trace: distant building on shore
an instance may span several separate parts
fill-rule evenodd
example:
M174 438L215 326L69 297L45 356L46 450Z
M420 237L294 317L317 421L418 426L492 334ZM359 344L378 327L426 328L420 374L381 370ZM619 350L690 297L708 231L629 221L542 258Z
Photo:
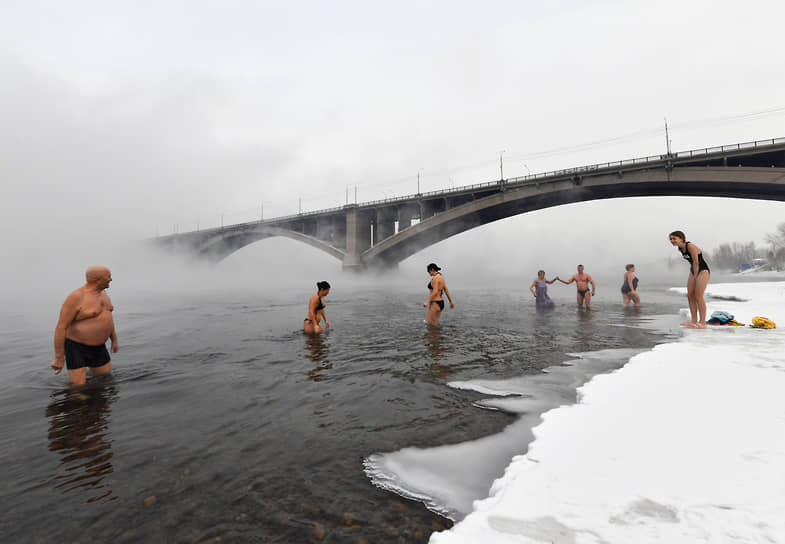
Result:
M739 270L740 272L751 271L763 270L767 270L769 267L767 260L763 258L756 258L747 263L741 263Z

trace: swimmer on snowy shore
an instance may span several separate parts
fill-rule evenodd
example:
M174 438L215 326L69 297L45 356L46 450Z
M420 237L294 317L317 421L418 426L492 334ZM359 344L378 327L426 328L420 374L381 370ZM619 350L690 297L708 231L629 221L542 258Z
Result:
M684 259L690 263L690 271L687 280L687 295L691 318L688 322L683 322L682 325L692 328L706 328L706 317L707 309L704 296L710 277L710 270L699 247L693 243L686 240L686 236L683 231L676 230L669 234L669 242L677 248Z

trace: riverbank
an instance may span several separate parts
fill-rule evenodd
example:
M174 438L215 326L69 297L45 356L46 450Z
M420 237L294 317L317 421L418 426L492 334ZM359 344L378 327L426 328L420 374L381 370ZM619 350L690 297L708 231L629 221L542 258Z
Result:
M632 358L628 364L613 373L597 376L579 390L580 403L548 411L534 431L535 440L526 454L514 458L502 477L495 482L487 499L475 502L473 512L447 532L432 534L431 543L480 542L508 543L571 542L777 542L785 539L785 493L781 484L785 476L785 436L780 432L785 418L785 357L782 346L785 335L782 329L763 330L746 327L712 327L707 330L686 330L679 341L662 345ZM709 312L720 309L733 313L739 322L748 323L757 314L785 323L785 282L709 285Z

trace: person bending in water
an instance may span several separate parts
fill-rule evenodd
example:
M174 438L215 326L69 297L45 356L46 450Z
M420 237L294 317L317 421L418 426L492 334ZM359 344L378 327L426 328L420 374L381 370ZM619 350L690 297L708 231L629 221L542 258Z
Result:
M450 303L450 308L455 308L444 279L440 272L440 268L434 263L427 264L427 270L431 277L431 280L427 286L430 292L430 296L423 306L427 308L426 318L426 322L432 325L437 325L444 307L444 303L441 292L445 293Z
M594 296L596 288L595 283L592 277L584 272L584 266L580 263L577 267L577 273L571 277L568 281L562 280L558 278L562 283L567 284L576 282L577 290L577 304L581 308L585 300L587 310L591 308L591 296ZM591 293L588 286L588 285L591 284Z
M638 279L635 275L635 264L629 264L624 268L626 269L621 290L623 297L623 307L627 307L631 300L636 308L640 306L640 298L637 292Z
M535 298L536 300L536 307L546 307L553 306L554 302L549 297L547 293L547 284L551 284L560 279L557 277L551 280L545 280L545 273L543 270L539 270L537 279L534 280L530 286L530 290Z
M63 303L54 333L54 347L55 355L51 366L58 375L66 365L70 382L75 385L83 385L86 381L88 366L94 376L110 374L112 369L110 356L104 343L111 338L111 352L116 353L119 348L112 313L114 308L110 299L105 291L112 280L110 269L102 266L91 266L86 270L86 284L72 292Z
M681 231L677 230L669 233L669 240L672 245L677 247L683 258L690 263L690 271L687 281L687 294L691 318L690 320L681 324L691 328L706 328L706 316L707 310L704 298L704 293L710 278L710 270L699 247L691 242L686 241L686 235Z
M319 322L323 319L325 328L329 328L330 326L325 313L325 308L326 304L323 297L327 296L330 291L330 284L326 281L317 282L317 292L309 299L308 308L308 314L304 321L303 327L305 333L317 333L323 330Z

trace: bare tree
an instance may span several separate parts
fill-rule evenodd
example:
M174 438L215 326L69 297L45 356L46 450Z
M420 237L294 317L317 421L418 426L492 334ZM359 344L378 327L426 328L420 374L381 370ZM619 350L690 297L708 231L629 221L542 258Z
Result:
M783 270L785 267L785 223L780 223L775 232L766 235L766 240L769 245L769 249L767 253L767 259L772 268L779 270Z
M757 257L758 251L754 242L741 243L737 242L721 244L718 248L713 251L708 259L710 259L712 266L716 266L718 269L739 271L743 264L750 263Z

